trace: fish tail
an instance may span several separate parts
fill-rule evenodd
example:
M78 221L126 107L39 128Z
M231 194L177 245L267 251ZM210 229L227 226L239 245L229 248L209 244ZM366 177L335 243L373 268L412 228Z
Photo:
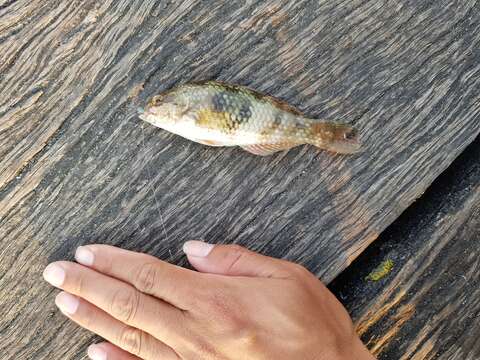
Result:
M334 152L344 154L352 154L360 151L361 146L357 132L353 127L343 124L339 124L322 122L312 123L311 127L313 138L311 144L320 148Z

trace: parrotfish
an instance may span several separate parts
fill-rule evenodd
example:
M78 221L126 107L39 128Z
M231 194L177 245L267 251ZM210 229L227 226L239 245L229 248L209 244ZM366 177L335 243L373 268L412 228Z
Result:
M307 117L297 109L280 100L245 87L213 81L184 84L153 97L141 112L140 118L158 127L204 145L215 146L238 146L251 153L258 155L269 155L278 151L287 150L299 145L308 144L337 153L348 154L357 152L360 148L357 132L349 125L312 119Z

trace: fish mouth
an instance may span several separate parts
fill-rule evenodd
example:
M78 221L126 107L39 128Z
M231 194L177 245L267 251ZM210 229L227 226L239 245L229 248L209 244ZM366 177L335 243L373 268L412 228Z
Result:
M149 119L150 116L149 112L148 112L143 109L142 109L143 111L142 112L138 111L138 118L144 121L149 122L150 122ZM138 110L140 110L139 108Z
M151 123L151 116L154 114L147 108L139 107L137 109L138 113L138 117L142 120Z

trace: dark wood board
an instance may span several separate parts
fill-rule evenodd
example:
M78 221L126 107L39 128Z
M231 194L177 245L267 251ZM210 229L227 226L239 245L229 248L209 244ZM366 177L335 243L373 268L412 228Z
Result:
M264 253L301 262L327 282L340 272L404 210L408 207L480 132L480 1L301 1L79 1L4 1L0 2L0 273L0 353L7 359L81 359L91 336L63 320L53 306L54 291L41 281L41 271L49 261L72 256L75 246L98 241L147 252L177 263L185 263L180 251L182 241L198 237L214 242L237 242ZM202 79L216 79L245 85L284 99L310 116L353 123L361 132L365 152L352 157L336 156L305 147L263 159L236 149L214 149L195 144L138 121L134 108L154 94L179 83Z
M434 359L451 360L480 360L480 260L480 136L427 191L420 201L409 209L339 277L330 286L348 308L356 320L358 332L379 359L426 360ZM394 268L390 274L376 283L364 279L374 267L386 259L394 260Z

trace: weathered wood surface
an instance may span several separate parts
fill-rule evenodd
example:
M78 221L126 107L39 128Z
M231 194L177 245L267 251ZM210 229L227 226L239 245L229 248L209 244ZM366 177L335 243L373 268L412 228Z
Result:
M92 338L64 320L53 307L53 290L41 281L41 271L48 261L70 256L77 245L93 242L103 242L143 251L181 263L180 243L189 238L203 238L213 242L237 242L264 253L301 262L328 282L346 266L432 182L480 131L480 1L301 1L97 1L4 1L0 1L0 262L0 352L5 359L82 359L82 351ZM207 78L239 83L282 98L313 116L351 122L362 132L365 152L353 157L334 156L305 147L267 158L251 156L240 150L206 148L139 122L133 109L146 98L177 83Z
M432 359L453 360L480 360L480 246L480 136L454 164L450 169L435 182L418 204L410 209L383 234L380 239L364 252L332 285L333 290L340 296L355 318L358 330L374 353L379 354L379 359L426 360ZM385 259L393 259L395 266L389 275L376 283L364 281L373 266Z

